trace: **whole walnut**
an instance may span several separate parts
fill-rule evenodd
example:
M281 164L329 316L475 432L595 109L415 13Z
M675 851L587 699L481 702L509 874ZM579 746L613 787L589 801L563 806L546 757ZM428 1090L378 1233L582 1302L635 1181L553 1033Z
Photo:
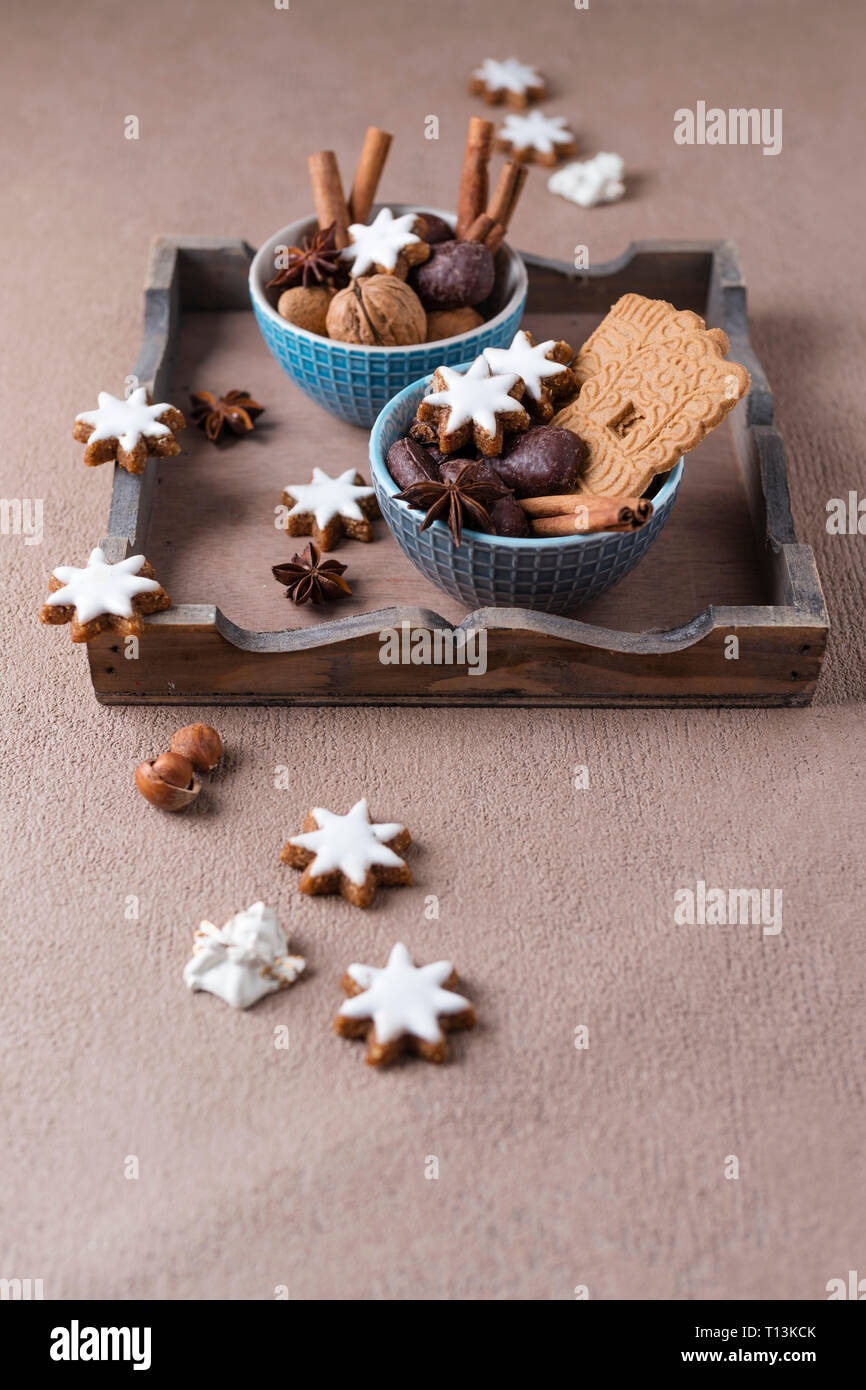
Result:
M330 338L346 342L380 346L402 346L424 342L426 335L427 317L419 298L406 282L390 275L374 275L356 280L335 295L328 309L326 324Z

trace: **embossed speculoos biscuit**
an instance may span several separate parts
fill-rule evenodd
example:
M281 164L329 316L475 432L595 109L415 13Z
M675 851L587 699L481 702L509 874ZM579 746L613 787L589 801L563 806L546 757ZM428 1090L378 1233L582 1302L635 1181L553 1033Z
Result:
M166 457L180 454L180 447L173 432L186 427L185 417L177 408L167 403L153 404L145 388L138 388L126 399L117 398L106 392L98 393L98 409L83 412L76 416L73 434L75 439L86 444L84 459L87 466L96 466L114 460L133 475L143 473L149 456Z
M323 808L314 808L306 817L301 834L290 838L280 853L281 862L304 871L298 885L300 891L312 895L340 893L343 898L357 907L367 908L372 905L379 884L387 886L412 884L411 871L400 856L412 842L409 830L397 823L371 823L365 798L355 804L346 816L337 815Z
M728 338L720 329L707 330L701 317L689 311L678 311L668 303L631 294L622 297L580 351L575 366L581 385L580 395L553 418L554 426L573 430L586 444L586 459L579 478L579 491L608 496L641 496L655 475L666 471L716 427L748 390L749 374L740 364L725 360Z
M483 455L492 456L502 452L505 431L520 432L529 428L529 417L521 402L525 385L515 373L494 374L484 356L479 356L463 374L447 366L440 366L433 375L431 392L418 405L417 416L422 425L429 424L435 428L438 445L443 454L450 454L472 443Z
M458 977L450 961L438 961L416 968L406 947L399 942L392 948L387 965L381 968L360 964L351 964L342 979L342 986L347 996L334 1021L335 1030L340 1036L367 1039L366 1063L375 1066L388 1064L407 1051L438 1065L447 1058L446 1032L474 1026L476 1020L472 1003L456 992Z
M365 484L362 476L351 468L335 478L314 467L310 484L288 484L282 495L282 503L290 508L286 520L286 531L291 536L311 535L319 550L333 550L343 535L365 542L374 540L371 521L380 515L373 488Z
M580 349L572 365L580 385L610 361L621 362L640 348L651 343L676 343L689 332L704 332L717 344L722 355L728 351L728 338L721 329L707 330L704 320L693 311L677 309L668 302L630 293L620 298Z
M87 642L107 629L125 636L140 636L143 630L142 616L171 607L169 597L155 578L153 569L142 555L133 556L114 564L108 564L101 548L94 548L85 567L61 566L55 569L49 582L50 597L40 610L40 622L51 625L69 623L72 642Z

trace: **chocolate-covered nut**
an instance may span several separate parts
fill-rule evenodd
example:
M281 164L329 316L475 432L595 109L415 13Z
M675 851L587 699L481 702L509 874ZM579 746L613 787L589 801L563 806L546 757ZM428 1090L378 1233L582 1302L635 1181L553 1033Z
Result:
M516 501L513 496L509 495L499 499L490 506L489 513L493 522L495 534L502 536L519 538L528 537L532 534L527 515Z
M495 460L496 471L518 497L551 495L568 491L575 487L585 451L583 441L571 430L549 426L540 426L517 437L511 447Z
M493 256L483 243L449 241L433 246L429 260L410 272L410 282L425 308L429 310L455 309L477 304L488 296L493 289L495 273Z
M430 245L437 244L454 239L454 232L447 222L435 213L423 212L417 215L423 218L426 225L426 234L423 239Z
M455 458L449 455L439 468L439 477L442 481L451 482L455 481L461 470L468 462L475 462L477 471L476 476L479 481L491 483L498 486L503 486L503 481L498 472L485 461L463 457Z
M396 441L389 450L387 458L388 468L394 480L403 490L415 483L427 480L438 480L438 468L435 461L424 447L413 439L406 437Z

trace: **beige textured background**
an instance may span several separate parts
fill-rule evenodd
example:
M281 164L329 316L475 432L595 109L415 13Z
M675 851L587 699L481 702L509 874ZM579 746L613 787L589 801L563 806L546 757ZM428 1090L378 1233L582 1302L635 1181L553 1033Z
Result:
M43 1278L46 1297L270 1298L281 1284L296 1298L566 1299L583 1283L593 1298L822 1298L827 1279L864 1266L863 681L863 538L825 535L825 500L863 486L863 176L855 114L862 104L863 16L858 2L599 0L577 13L568 0L322 4L218 1L120 6L87 0L3 8L2 109L3 495L46 498L45 544L3 535L3 884L0 1276ZM549 109L573 116L583 150L616 149L636 176L626 202L584 214L535 185L513 227L516 244L562 258L584 240L596 261L618 253L632 236L733 236L750 286L753 339L774 384L800 537L815 546L835 629L816 706L801 712L338 711L233 709L214 713L231 752L204 805L185 818L160 817L132 794L129 773L185 717L166 709L100 709L92 698L84 653L34 622L50 566L86 553L105 529L111 470L83 473L70 419L129 370L138 349L146 246L153 231L224 232L257 242L307 206L306 153L333 144L348 168L370 120L397 133L382 194L453 204L458 152L472 103L463 77L480 58L512 52L542 67L556 88ZM422 958L453 957L483 1023L454 1044L455 1065L376 1074L327 1030L345 962L382 959L400 937ZM369 915L336 901L301 901L275 853L312 801L339 808L366 791L381 817L403 817L418 839L415 888L389 893ZM185 991L180 978L194 924L205 914L219 921L258 895L279 906L311 978L244 1015ZM764 940L754 928L675 928L672 892L696 881L783 889L784 933ZM697 102L784 108L784 150L681 148L672 143L672 111ZM573 765L589 765L591 789L572 789ZM292 765L290 790L273 789L275 765ZM139 142L122 138L127 113L141 118ZM428 113L441 119L440 142L422 139ZM727 1154L739 1155L740 1181L722 1180ZM590 1051L574 1051L573 1029L588 1024ZM440 895L440 920L423 917L427 893ZM288 1025L290 1050L274 1050L273 1029ZM124 920L127 895L140 897L140 921ZM439 1157L439 1181L424 1180L425 1156ZM124 1157L135 1154L141 1177L124 1179Z

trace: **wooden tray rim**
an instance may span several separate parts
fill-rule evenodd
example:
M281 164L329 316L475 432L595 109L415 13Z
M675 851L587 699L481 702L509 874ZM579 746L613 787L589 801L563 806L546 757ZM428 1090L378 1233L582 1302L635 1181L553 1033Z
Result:
M735 412L757 455L761 507L780 603L733 607L711 605L678 627L632 632L605 628L585 621L523 609L479 608L455 626L465 630L512 631L545 635L586 647L649 656L683 650L717 631L771 626L814 629L815 641L822 641L828 630L828 617L812 549L798 542L791 513L782 437L774 425L772 396L766 375L749 341L745 285L735 245L730 240L635 240L614 260L578 270L568 264L520 252L528 270L555 275L571 282L604 278L623 272L641 257L687 253L709 255L712 267L710 291L715 303L715 313L731 340L732 355L750 370L751 383L744 410ZM161 235L152 242L145 286L145 318L142 345L132 375L157 395L157 382L167 372L172 333L181 309L251 309L244 278L241 292L237 272L252 260L255 251L242 239L205 236ZM216 632L238 650L263 654L310 650L356 639L407 623L428 628L456 628L433 609L400 606L329 620L316 627L259 632L236 625L216 605L180 604L146 619L147 626ZM142 542L149 509L148 483L154 484L151 464L142 475L132 475L115 465L108 533L102 544L109 561L126 557ZM193 273L199 261L218 277L224 301L200 300Z

